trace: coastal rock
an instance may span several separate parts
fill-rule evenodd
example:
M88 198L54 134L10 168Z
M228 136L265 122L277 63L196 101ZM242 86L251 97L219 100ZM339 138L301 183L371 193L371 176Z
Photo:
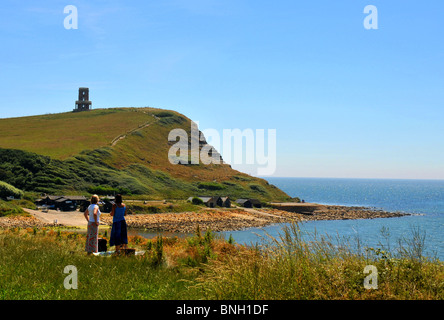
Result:
M199 212L172 213L131 215L126 217L128 227L133 228L142 228L153 231L160 231L194 233L198 226L203 231L210 229L213 231L226 231L241 230L254 227L263 227L275 223L308 221L313 220L334 220L367 219L397 217L407 215L399 212L388 212L371 208L361 207L329 206L319 206L315 211L307 213L299 213L280 210L274 208L223 210L225 209L206 210ZM102 223L112 225L112 217L108 216L102 216Z
M6 229L19 227L17 228L29 228L36 227L38 228L54 226L62 226L59 224L49 223L45 223L36 218L32 216L10 216L6 217L0 217L0 228Z

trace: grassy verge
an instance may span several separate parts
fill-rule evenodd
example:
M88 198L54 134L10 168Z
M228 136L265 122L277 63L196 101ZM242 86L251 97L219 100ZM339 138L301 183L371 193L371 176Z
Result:
M130 246L147 252L143 256L127 257L102 257L86 256L83 250L85 237L79 233L46 229L13 229L0 231L0 299L227 299L231 300L246 299L435 299L444 299L444 266L442 262L418 256L416 251L403 247L397 256L375 249L358 252L345 243L335 244L323 238L312 241L302 240L298 229L296 225L284 230L280 239L270 238L260 246L252 247L241 246L217 237L212 232L200 233L186 239L156 237L150 240L138 236L130 237ZM78 271L78 290L68 290L64 288L64 267L74 265ZM366 276L363 271L366 265L374 265L378 271L378 289L365 289L363 283Z
M23 215L27 215L27 213L23 210L21 206L19 205L14 201L8 201L0 200L0 217L9 216Z

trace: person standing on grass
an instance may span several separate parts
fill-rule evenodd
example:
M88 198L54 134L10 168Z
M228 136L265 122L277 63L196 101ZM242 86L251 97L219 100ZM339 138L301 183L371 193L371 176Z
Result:
M125 218L126 214L126 205L123 203L122 196L119 194L115 196L115 204L113 204L112 210L110 214L113 218L113 222L112 227L110 239L110 246L116 246L116 252L119 252L122 248L126 248L128 243L127 234L127 226Z
M91 197L91 203L85 211L84 214L85 218L88 222L87 233L87 237L86 241L85 250L89 255L93 253L98 253L98 229L100 221L100 214L101 214L98 203L99 203L99 198L96 194Z

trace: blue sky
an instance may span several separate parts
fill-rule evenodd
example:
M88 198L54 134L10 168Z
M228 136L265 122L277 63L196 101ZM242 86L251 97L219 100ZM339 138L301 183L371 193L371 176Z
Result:
M444 179L444 18L444 2L435 0L416 1L348 0L337 1L183 0L148 1L23 1L3 0L0 12L0 38L2 46L0 53L0 118L63 112L73 110L78 87L89 86L93 108L149 106L176 110L199 122L201 129L277 129L277 169L274 176L439 179ZM375 5L378 10L378 30L368 30L363 27L365 5ZM78 10L78 30L64 29L65 5L75 5ZM241 170L254 174L254 168L238 166Z

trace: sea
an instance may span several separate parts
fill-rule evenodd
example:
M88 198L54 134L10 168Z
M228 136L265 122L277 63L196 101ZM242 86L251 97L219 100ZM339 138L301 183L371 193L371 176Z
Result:
M322 235L328 238L359 242L360 247L388 249L394 252L400 248L400 242L405 246L414 239L421 239L424 245L424 255L430 258L436 258L444 262L444 180L357 179L323 178L274 178L264 178L285 192L292 197L298 197L308 202L330 205L361 206L370 207L390 211L397 211L411 214L405 217L350 220L308 221L299 224L301 233L309 239L313 239L314 235ZM282 229L285 224L275 224L262 228L254 228L238 231L220 232L221 236L227 238L231 235L235 242L250 245L256 245L272 237L276 238L283 234Z
M387 211L409 213L404 217L346 220L308 221L299 223L300 235L307 240L319 239L323 237L328 239L333 243L349 243L356 246L360 246L361 250L368 248L387 250L395 254L399 252L400 242L404 247L415 239L419 239L424 248L423 255L433 259L444 261L444 180L357 179L335 178L269 178L264 179L286 192L290 197L298 197L306 202L330 205L336 205L368 207ZM273 238L279 238L283 233L283 228L289 223L279 223L260 228L252 228L236 231L217 232L219 237L227 239L231 236L236 243L254 246L266 243ZM158 235L157 233L138 230L135 234L150 238ZM172 236L185 237L191 234L173 233L164 233L164 236Z

